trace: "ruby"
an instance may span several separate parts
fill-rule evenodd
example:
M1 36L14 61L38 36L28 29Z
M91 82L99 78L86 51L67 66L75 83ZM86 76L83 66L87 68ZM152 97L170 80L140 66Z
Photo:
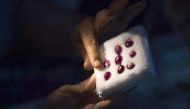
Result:
M111 73L110 72L106 72L104 75L104 79L107 80L111 77Z
M105 60L104 62L104 66L105 68L109 68L111 64L109 60Z
M131 47L134 43L131 39L127 39L125 43L125 45L127 48Z
M121 64L122 60L122 56L121 55L117 55L115 59L115 63L117 64Z
M136 52L135 51L131 51L130 54L131 59L132 58L136 56Z
M122 51L122 47L119 45L118 44L115 48L115 52L118 54L120 54Z
M125 67L123 65L119 65L118 67L118 71L117 69L118 73L122 73L124 71Z
M133 69L135 66L135 64L131 62L130 61L127 65L128 70L129 69Z

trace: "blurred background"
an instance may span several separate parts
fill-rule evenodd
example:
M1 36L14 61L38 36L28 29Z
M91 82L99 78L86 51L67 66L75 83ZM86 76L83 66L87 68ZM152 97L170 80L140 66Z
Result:
M75 28L86 16L95 15L97 11L107 7L112 0L0 0L0 109L32 109L38 106L44 99L48 95L57 88L65 84L73 84L83 80L91 74L83 70L83 61L78 52L73 45L73 32ZM148 32L153 56L157 73L157 77L151 82L143 84L133 91L131 91L125 99L126 109L142 109L142 107L148 109L190 109L190 54L189 50L190 40L190 0L147 0L148 4L146 9L129 24L129 28L138 25L143 25ZM138 0L130 0L129 5L136 3Z

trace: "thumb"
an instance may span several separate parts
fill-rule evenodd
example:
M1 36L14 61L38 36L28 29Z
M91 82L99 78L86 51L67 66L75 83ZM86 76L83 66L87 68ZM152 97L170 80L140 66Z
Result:
M96 81L95 74L91 74L93 75L88 79L84 81L77 85L76 84L77 90L78 91L81 93L83 93L94 92L94 91L96 87Z
M93 73L89 80L88 81L86 85L85 91L90 92L94 91L96 88L96 77L94 73Z
M89 18L86 19L81 23L79 28L80 36L85 48L91 64L92 64L92 66L96 68L100 68L101 67L101 63L99 55L99 49L97 41L95 35L96 35L94 25L94 18L89 17Z

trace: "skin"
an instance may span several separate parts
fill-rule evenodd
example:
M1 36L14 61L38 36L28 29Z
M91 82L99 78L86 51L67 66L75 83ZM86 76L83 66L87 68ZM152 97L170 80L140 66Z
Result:
M95 17L88 17L82 21L80 25L78 27L76 32L76 36L78 43L79 48L82 48L84 59L85 59L84 64L84 68L87 70L92 70L94 66L94 68L101 68L102 66L99 51L99 47L98 38L102 36L113 36L119 33L124 31L127 27L130 21L135 17L145 8L146 4L146 2L145 1L141 1L128 8L125 8L128 2L128 0L114 0L109 6L107 9L104 9L98 12Z
M100 100L97 96L94 90L95 90L95 75L92 75L90 78L76 85L66 85L61 87L50 95L46 100L40 109L102 109L106 107L108 107L111 102L111 100Z
M88 17L81 22L76 31L76 35L78 46L79 48L83 48L83 54L85 59L84 64L84 68L87 70L92 70L94 66L96 68L101 68L101 60L99 54L99 47L98 42L97 40L98 36L107 35L113 35L117 33L121 32L125 30L129 22L136 16L144 9L146 4L145 1L141 1L132 6L128 8L125 8L128 2L128 0L114 0L109 6L107 9L104 9L98 12L95 17ZM126 96L123 93L118 95L112 96L112 97L105 100L99 99L95 92L96 86L95 82L96 80L94 73L90 78L78 84L74 85L65 85L61 87L51 94L45 101L41 106L40 109L103 109L111 107L113 107L113 105L119 103L117 102L123 98L119 95Z
M125 107L125 103L122 102L122 98L125 96L127 96L128 92L137 87L135 87L131 89L126 92L123 92L116 94L113 96L106 99L100 99L97 95L95 91L96 87L96 78L94 74L90 77L91 78L85 80L78 84L74 85L65 85L61 87L55 91L50 95L49 95L39 108L40 109L106 109L110 108L112 109L119 108L119 107L123 108Z

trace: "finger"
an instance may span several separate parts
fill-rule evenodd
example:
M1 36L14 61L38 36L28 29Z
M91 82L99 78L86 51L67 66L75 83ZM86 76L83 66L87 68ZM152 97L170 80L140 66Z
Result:
M98 44L95 37L95 31L94 26L93 22L94 24L94 20L93 18L89 18L87 19L83 22L81 23L80 28L80 36L84 45L85 48L90 61L93 67L98 68L102 67L101 66L101 62L99 57L99 53Z
M91 35L90 35L86 37L83 37L83 41L85 48L87 52L87 54L89 58L89 60L93 67L97 68L101 68L101 62L99 56L99 51L97 42L93 36Z
M129 0L114 0L109 6L109 8L108 8L110 12L110 14L114 15L119 13L120 11L124 9L127 4Z
M109 10L107 9L106 9L99 11L96 15L95 23L94 26L95 24L95 29L98 34L101 28L102 28L110 22L113 18L113 16L111 16Z
M98 12L96 16L95 23L95 28L97 32L98 34L100 30L100 29L106 25L112 20L113 20L114 16L120 12L120 11L124 9L128 2L128 0L115 0L109 5L108 9L105 9Z
M92 76L79 84L75 85L76 89L79 93L83 93L94 92L94 91L96 87L96 81L95 74L92 74Z
M80 54L78 55L81 55L84 59L85 54L86 56L86 51L83 44L82 45L82 41L79 34L79 30L77 27L75 31L74 31L72 43L76 49Z
M90 104L86 106L82 109L96 109L94 104Z
M110 104L111 106L112 101L110 100L104 100L99 102L95 105L95 109L104 109L107 108Z
M88 56L85 57L84 65L83 65L85 70L89 71L93 69L93 68L92 64L91 64Z
M127 24L135 18L139 13L143 11L146 6L146 1L142 0L144 1L141 1L135 4L124 10L124 12L120 18L125 24Z
M94 91L96 87L96 77L94 73L93 73L86 85L85 90L85 91L90 92Z
M58 94L69 93L73 93L77 92L75 89L75 85L65 85L61 87L55 92Z
M56 91L59 92L66 92L73 93L77 92L81 93L88 92L93 92L95 90L96 86L96 77L94 73L93 73L91 77L83 81L79 84L73 85L65 85L61 87Z

